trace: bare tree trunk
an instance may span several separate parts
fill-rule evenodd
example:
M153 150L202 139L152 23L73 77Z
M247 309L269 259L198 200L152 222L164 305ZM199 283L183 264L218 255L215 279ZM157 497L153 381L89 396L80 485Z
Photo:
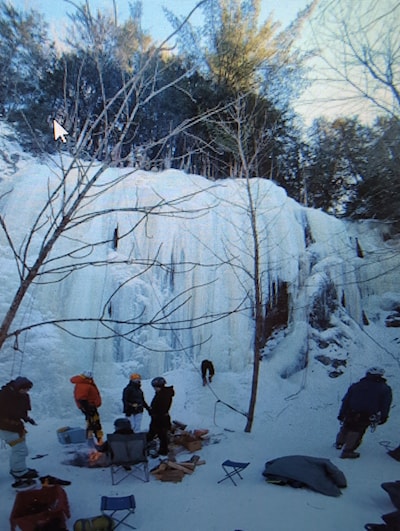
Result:
M247 174L247 189L249 204L249 208L253 240L254 262L254 271L253 275L254 289L255 332L253 346L253 371L249 407L247 415L247 422L245 428L245 432L251 432L253 422L256 403L259 377L260 353L260 346L262 342L263 319L262 290L260 283L260 270L259 243L257 230L256 211L251 192L249 176Z

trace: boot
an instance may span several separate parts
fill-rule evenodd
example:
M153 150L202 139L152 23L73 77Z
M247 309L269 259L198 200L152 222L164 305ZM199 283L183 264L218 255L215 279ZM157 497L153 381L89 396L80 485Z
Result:
M343 450L340 456L340 458L345 459L355 459L360 457L360 453L358 452L351 451L347 451Z
M354 451L359 447L360 443L361 445L362 436L359 432L353 431L348 431L346 435L345 442L344 446L342 451L341 458L357 458L361 455L359 453ZM342 442L340 440L336 442Z
M16 479L30 479L37 478L39 474L38 473L35 469L28 468L26 472L24 474L20 475L16 475L15 473L11 472L11 475Z
M390 456L394 459L398 461L400 461L400 446L398 446L398 447L392 450L390 450L387 452L389 456Z

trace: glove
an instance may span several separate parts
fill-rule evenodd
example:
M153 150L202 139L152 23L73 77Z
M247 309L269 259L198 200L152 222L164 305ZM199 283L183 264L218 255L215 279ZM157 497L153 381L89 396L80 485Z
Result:
M87 400L79 400L80 409L84 412L86 412L88 410L89 404Z
M86 410L86 411L89 416L93 416L96 412L96 407L92 405L89 405Z
M34 425L36 426L37 424L35 420L29 417L27 417L26 422L31 423L29 424Z

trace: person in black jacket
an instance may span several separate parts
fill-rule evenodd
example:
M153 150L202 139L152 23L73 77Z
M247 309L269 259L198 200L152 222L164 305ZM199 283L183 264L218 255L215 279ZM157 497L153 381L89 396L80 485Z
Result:
M155 394L150 405L150 411L151 421L148 434L147 432L147 441L149 442L158 437L160 443L158 451L159 455L168 455L168 432L171 427L171 421L169 412L174 394L174 390L172 386L166 387L166 380L162 377L157 377L152 380L151 384L155 390Z
M121 435L130 435L134 434L131 424L128 418L117 418L114 422L114 434ZM96 450L103 453L110 453L110 448L107 440L100 445L96 445Z
M25 438L26 434L24 423L29 423L36 426L36 422L27 414L31 409L30 398L28 394L33 385L31 381L25 377L20 376L4 385L0 391L0 438L4 441L11 447L10 462L10 474L17 479L28 479L38 477L38 471L26 467L26 458L28 451Z
M123 411L126 416L130 418L131 425L134 432L137 433L141 431L141 425L144 408L149 412L150 409L144 398L144 394L141 388L141 378L140 374L135 373L130 376L130 381L123 391L122 402L123 400Z
M350 386L342 401L342 404L339 412L338 419L342 424L341 428L336 438L336 448L343 449L340 458L358 458L360 454L354 451L360 446L363 437L368 427L383 424L387 421L392 400L392 390L383 377L384 373L384 369L377 367L372 367L366 372L366 376L356 383Z
M207 383L207 372L208 374L208 380L210 384L215 373L213 362L207 359L204 359L201 364L201 372L203 385L204 387Z

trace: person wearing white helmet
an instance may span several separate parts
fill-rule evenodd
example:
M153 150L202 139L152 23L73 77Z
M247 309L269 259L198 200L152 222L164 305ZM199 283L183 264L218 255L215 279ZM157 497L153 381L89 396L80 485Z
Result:
M341 427L337 436L335 445L337 449L342 449L341 458L347 458L354 459L360 456L359 452L355 451L360 445L367 428L371 425L383 424L387 421L392 400L392 392L391 388L383 377L385 372L383 368L375 366L367 370L365 376L358 382L350 386L343 399L341 407L338 415L338 419L341 423Z
M79 410L85 415L86 423L86 436L88 440L92 440L93 435L96 437L98 446L103 443L103 433L98 409L102 403L101 395L94 381L92 371L84 371L82 374L76 375L70 378L70 382L74 385L74 399Z

